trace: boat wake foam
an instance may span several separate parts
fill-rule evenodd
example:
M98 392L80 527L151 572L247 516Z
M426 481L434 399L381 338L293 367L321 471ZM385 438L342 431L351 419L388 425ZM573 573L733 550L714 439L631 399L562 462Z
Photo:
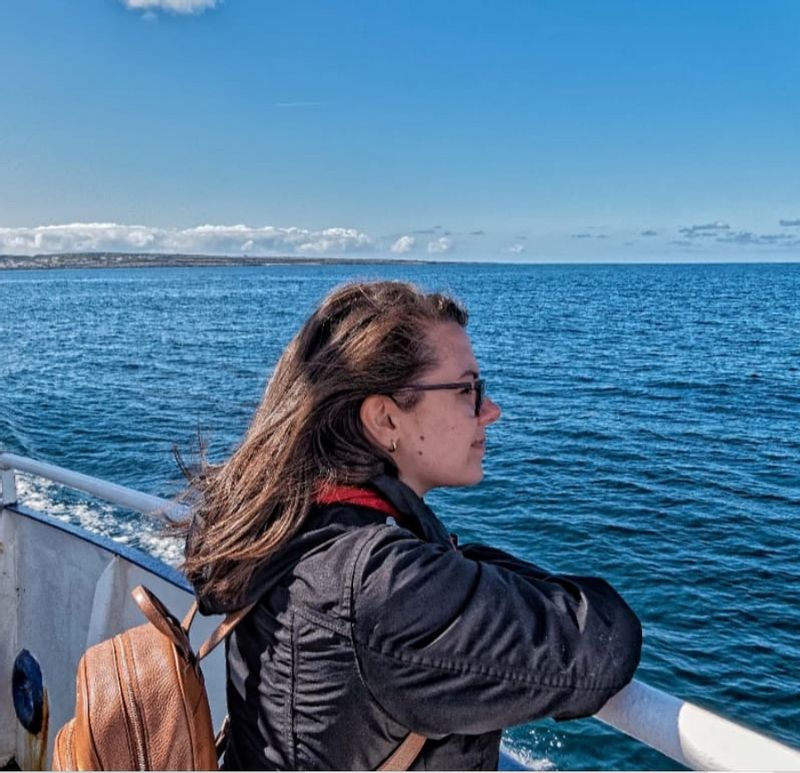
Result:
M139 514L130 512L73 492L55 483L17 473L18 499L27 507L89 531L109 538L121 544L141 550L175 568L181 563L183 556L183 543L182 539L165 536L160 523Z

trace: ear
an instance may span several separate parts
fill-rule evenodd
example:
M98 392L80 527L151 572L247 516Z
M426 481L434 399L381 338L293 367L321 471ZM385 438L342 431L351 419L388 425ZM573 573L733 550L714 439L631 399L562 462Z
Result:
M362 402L359 413L362 425L365 431L368 440L380 448L388 449L397 436L397 430L392 415L396 407L392 399L384 395L371 395Z

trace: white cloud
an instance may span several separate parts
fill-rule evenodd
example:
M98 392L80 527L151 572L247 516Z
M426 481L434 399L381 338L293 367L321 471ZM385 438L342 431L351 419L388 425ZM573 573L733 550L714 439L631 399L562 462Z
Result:
M525 252L526 248L524 245L517 243L508 248L507 252L514 254L520 254Z
M361 249L371 246L371 239L365 234L351 228L331 228L316 232L304 231L304 240L300 243L292 242L300 252L315 252L324 253L332 251L343 252ZM290 229L296 231L301 229Z
M680 234L689 239L709 237L716 236L719 232L731 230L728 224L716 220L715 222L703 224L696 224L678 229Z
M428 242L427 247L428 253L443 253L451 251L453 246L453 241L447 237L442 237Z
M214 8L217 4L219 0L123 0L125 7L131 10L142 10L148 12L154 10L162 10L177 14L188 14L201 13L208 9Z
M753 245L784 246L794 248L800 246L800 238L789 233L769 234L758 234L747 231L741 231L717 237L716 241L722 243L732 243L742 245Z
M0 248L5 252L33 253L40 252L77 252L104 249L148 250L157 249L159 230L143 226L129 226L110 223L73 223L73 224L41 226L30 228L0 228Z
M0 228L0 253L25 254L69 252L94 252L101 251L233 254L241 252L252 254L273 254L346 253L362 251L373 247L372 238L356 229L336 227L316 231L297 227L252 227L245 225L203 225L186 229L162 229L146 226L109 223L72 223L68 224L17 228Z
M391 252L398 254L408 253L414 246L416 241L413 236L405 235L396 240L391 247Z

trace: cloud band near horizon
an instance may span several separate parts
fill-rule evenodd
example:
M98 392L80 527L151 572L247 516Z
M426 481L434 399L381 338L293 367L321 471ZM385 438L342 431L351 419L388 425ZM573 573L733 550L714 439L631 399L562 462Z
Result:
M244 225L205 225L184 229L164 229L146 226L111 223L71 223L67 224L11 228L0 228L0 252L8 254L26 254L72 252L95 252L99 251L234 254L272 255L277 254L334 254L357 253L376 248L373 240L366 234L354 228L337 227L318 230L313 230L296 227L252 227Z
M230 255L250 255L256 257L347 255L466 255L499 251L520 256L527 251L521 237L501 243L496 240L492 243L458 240L443 228L410 230L403 235L373 237L359 228L347 227L320 228L207 224L186 228L165 228L104 222L78 222L61 224L14 227L0 227L0 254L21 255L80 252L175 253ZM779 249L783 255L800 249L800 220L783 219L779 223L787 228L778 233L759 233L744 229L734 230L729 224L718 222L677 228L679 239L664 237L661 247L689 249L694 253L718 249L740 250L744 248ZM582 231L554 237L563 244L576 241L595 245L600 240L613 245L628 236L624 233L613 236ZM658 236L658 231L646 230L640 236ZM433 236L425 240L412 234ZM557 250L558 241L551 241L551 246ZM649 239L651 245L663 240Z

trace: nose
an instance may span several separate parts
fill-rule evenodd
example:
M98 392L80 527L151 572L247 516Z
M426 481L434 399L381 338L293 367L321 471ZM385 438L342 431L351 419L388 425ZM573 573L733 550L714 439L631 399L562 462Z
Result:
M501 410L497 403L487 397L485 397L482 404L480 413L478 417L480 426L486 426L498 420L501 414Z

